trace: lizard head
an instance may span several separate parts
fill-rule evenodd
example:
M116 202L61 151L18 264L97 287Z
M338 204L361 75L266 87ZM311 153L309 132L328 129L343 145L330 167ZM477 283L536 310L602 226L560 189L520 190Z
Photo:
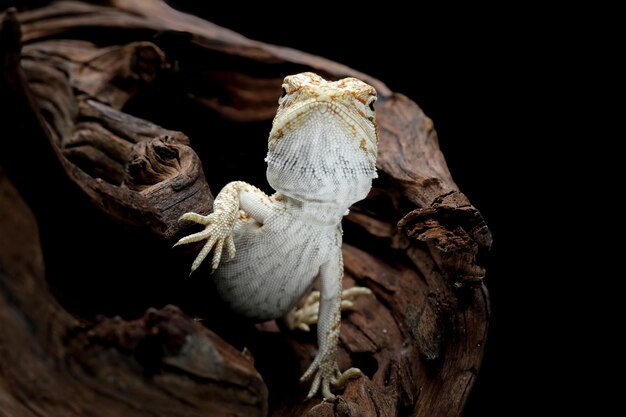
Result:
M346 78L335 82L327 81L316 74L308 72L285 77L282 87L283 91L268 141L267 178L273 188L282 193L299 199L319 201L329 201L336 200L349 205L365 197L371 187L372 178L376 177L376 162L378 139L378 132L373 104L377 98L375 88L355 78Z

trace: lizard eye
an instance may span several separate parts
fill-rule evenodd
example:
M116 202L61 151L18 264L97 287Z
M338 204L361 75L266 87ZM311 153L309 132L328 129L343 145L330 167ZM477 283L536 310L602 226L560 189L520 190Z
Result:
M375 111L374 104L376 101L377 100L376 97L372 97L369 101L368 106L373 113Z
M284 98L287 94L287 89L286 91L285 87L282 87L282 93L281 98Z

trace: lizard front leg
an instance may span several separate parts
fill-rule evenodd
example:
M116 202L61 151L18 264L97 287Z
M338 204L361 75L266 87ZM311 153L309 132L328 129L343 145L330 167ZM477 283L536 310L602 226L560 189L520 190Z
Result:
M191 272L196 270L213 248L212 271L216 270L222 258L222 253L225 248L229 260L234 257L236 251L233 239L233 231L238 211L243 210L259 223L263 224L271 212L271 200L267 195L257 188L247 183L240 181L236 181L227 184L219 193L215 199L213 212L205 216L192 212L183 214L179 220L191 221L206 226L205 230L185 237L179 240L174 246L191 243L207 239L206 243L192 264Z
M318 352L314 360L302 377L301 382L313 378L307 399L311 398L321 389L322 394L325 399L331 399L335 398L331 391L331 387L337 389L343 388L347 380L363 375L359 368L351 368L342 373L339 369L336 358L336 352L340 329L340 320L343 268L343 261L341 251L341 239L340 234L338 238L339 243L335 255L321 267L320 272L321 286L319 308L318 331Z

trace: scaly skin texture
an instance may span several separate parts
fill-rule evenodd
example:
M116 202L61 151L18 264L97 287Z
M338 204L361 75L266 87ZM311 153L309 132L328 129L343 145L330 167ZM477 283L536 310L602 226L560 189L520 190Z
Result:
M342 292L343 262L341 249L342 241L341 220L351 205L367 196L375 176L378 135L373 104L377 98L374 88L353 77L329 83L312 72L285 77L283 91L268 142L267 180L277 192L270 197L254 186L238 181L227 184L216 197L213 212L206 216L188 212L181 219L206 225L205 230L181 239L176 245L208 240L192 265L192 273L212 250L213 276L218 292L233 310L249 318L260 321L286 316L288 327L308 330L308 324L318 323L318 353L301 380L313 379L307 399L321 391L325 399L335 398L330 388L341 389L347 379L361 375L356 367L340 373L336 360L341 310L352 306L350 298L371 293L368 289L355 287ZM320 281L320 292L314 292L301 310L294 310L296 303L311 287L317 276Z

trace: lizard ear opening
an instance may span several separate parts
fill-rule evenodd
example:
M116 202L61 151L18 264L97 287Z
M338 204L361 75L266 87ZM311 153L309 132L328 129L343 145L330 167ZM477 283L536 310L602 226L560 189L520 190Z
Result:
M282 90L282 94L280 98L284 98L287 94L287 91L285 87L283 85Z
M377 97L373 96L375 97L371 97L368 101L368 105L369 109L373 112L375 111L374 104L377 100Z

